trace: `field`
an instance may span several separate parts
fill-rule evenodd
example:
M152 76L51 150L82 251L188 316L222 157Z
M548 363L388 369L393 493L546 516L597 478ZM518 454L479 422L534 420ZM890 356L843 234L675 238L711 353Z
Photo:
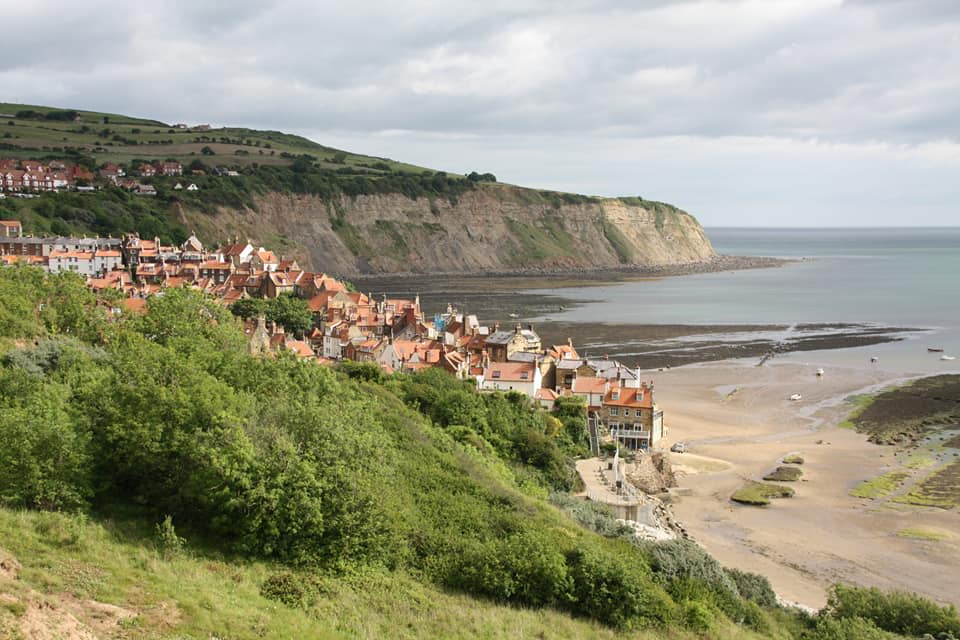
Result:
M176 159L186 164L197 158L233 165L247 166L252 164L291 165L295 156L307 154L317 158L320 166L333 169L348 167L362 168L378 173L405 171L418 173L432 170L388 159L355 154L324 146L299 136L273 131L262 131L243 128L217 128L208 130L182 129L158 121L97 112L77 111L80 121L51 120L41 116L59 110L40 106L0 103L0 156L34 158L48 154L78 153L93 156L97 163L110 162L126 164L137 159ZM31 110L42 117L36 118L8 117Z

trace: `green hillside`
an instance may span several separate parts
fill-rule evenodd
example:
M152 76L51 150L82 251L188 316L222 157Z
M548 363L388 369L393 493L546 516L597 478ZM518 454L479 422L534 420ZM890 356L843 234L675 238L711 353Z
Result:
M613 636L615 629L637 637L810 638L884 637L874 625L901 632L960 631L956 612L910 596L839 589L831 611L818 621L779 608L765 578L724 569L691 542L640 543L601 508L564 497L575 481L570 458L583 450L582 407L566 404L557 415L543 412L518 393L478 395L471 386L436 369L415 375L384 376L376 367L356 364L335 370L287 357L253 358L237 321L213 301L187 289L149 298L147 315L114 318L74 274L52 276L32 267L4 267L0 269L0 506L0 630L12 636L75 610L77 620L107 611L122 617L98 637L234 638L311 636L503 637L503 628L527 637ZM910 611L903 619L887 619L890 608ZM868 630L873 636L850 635L849 629Z
M493 174L472 172L465 177L387 159L356 154L318 144L303 137L279 132L226 127L202 130L121 115L0 102L0 158L31 159L80 165L94 172L106 163L119 164L128 175L156 188L156 196L139 196L98 178L96 193L59 192L42 194L32 199L8 198L0 201L0 218L21 219L28 234L118 235L135 231L143 237L158 237L166 243L180 243L194 230L207 242L222 241L236 229L224 229L220 209L243 214L253 229L264 228L260 242L276 241L291 232L257 224L258 199L271 194L318 196L327 204L327 216L337 237L357 259L366 260L372 256L362 254L368 245L358 241L352 221L344 218L343 197L395 193L423 205L433 215L440 211L437 201L455 205L467 193L486 187L489 198L534 211L559 211L565 206L600 203L601 199L588 196L489 184L497 179ZM573 249L561 223L559 230L530 227L531 234L519 233L516 253L528 261L580 260L582 251ZM624 204L645 207L655 215L657 231L663 231L664 220L686 216L670 205L633 197L621 199ZM604 222L601 229L622 263L641 258L617 228ZM162 176L137 177L140 164L176 159L184 166L184 177ZM419 212L414 212L409 224L420 227ZM174 188L196 183L197 192ZM303 256L313 248L302 243L298 246ZM517 266L504 257L504 268ZM272 246L281 251L288 246Z

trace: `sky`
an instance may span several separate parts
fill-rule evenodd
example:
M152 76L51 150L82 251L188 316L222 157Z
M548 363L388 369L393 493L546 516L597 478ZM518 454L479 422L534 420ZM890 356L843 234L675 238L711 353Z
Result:
M706 226L957 226L960 189L960 0L731 0L717 1L535 0L343 2L234 0L230 3L177 0L149 3L84 2L82 12L66 2L0 0L7 25L0 40L0 100L121 113L166 121L266 128L299 133L323 144L459 173L492 171L502 182L603 196L632 195L670 202L696 215Z

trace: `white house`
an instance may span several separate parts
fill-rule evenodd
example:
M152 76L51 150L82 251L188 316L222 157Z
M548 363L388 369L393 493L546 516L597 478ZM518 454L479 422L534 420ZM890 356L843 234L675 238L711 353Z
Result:
M541 371L535 362L493 362L484 367L483 372L477 379L478 389L482 391L515 391L523 393L532 399L536 397L536 391L541 387L542 379Z

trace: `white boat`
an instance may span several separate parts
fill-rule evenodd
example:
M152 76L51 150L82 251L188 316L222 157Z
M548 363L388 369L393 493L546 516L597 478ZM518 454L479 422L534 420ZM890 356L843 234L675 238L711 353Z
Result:
M824 369L822 368L818 368L816 371L816 376L818 377L822 377L824 374Z
M802 395L798 393L796 393L792 395L791 394L790 399L792 401L798 401L802 399Z
M939 360L946 361L952 361L956 359L956 357L947 355L942 355Z
M519 318L519 314L515 313L510 313L509 316L512 320L513 319Z
M877 363L879 360L879 358L877 357L871 357L870 360L871 363Z

